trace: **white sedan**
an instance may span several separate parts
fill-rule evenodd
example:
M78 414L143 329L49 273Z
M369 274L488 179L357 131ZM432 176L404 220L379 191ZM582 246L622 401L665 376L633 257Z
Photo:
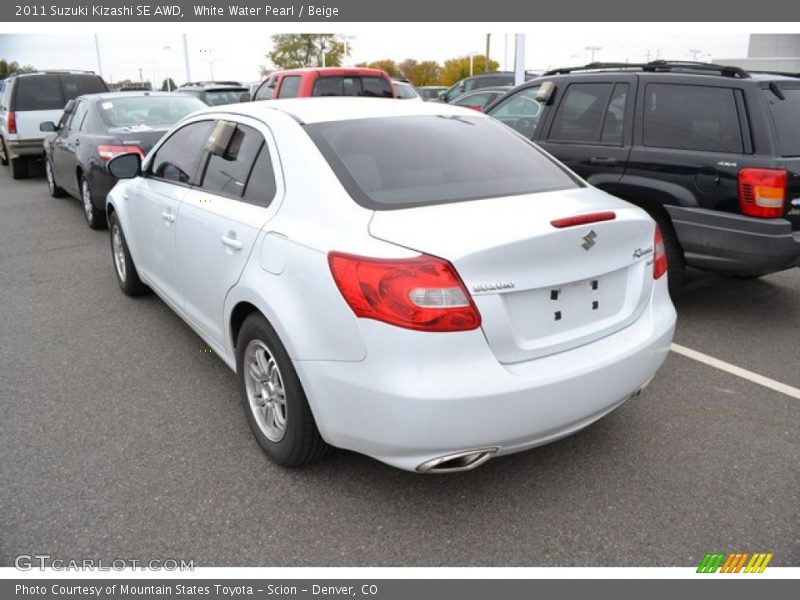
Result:
M132 296L152 289L199 334L237 375L243 405L255 437L270 457L283 466L299 466L323 456L331 445L359 452L400 468L422 472L451 472L473 468L494 456L521 451L566 436L596 421L642 390L664 362L673 334L676 314L667 292L666 259L658 228L645 212L592 187L505 125L472 110L436 103L394 102L364 97L284 100L209 108L182 120L145 158L124 154L108 164L120 181L108 196L107 209L116 277L123 292Z

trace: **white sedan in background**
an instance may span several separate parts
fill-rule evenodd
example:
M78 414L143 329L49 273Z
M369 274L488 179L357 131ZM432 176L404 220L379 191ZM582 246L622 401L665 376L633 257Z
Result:
M152 289L200 335L238 377L241 399L254 435L267 454L282 466L299 466L322 456L331 445L356 451L400 468L422 472L451 472L473 468L494 456L520 451L566 436L596 421L642 390L664 362L673 334L676 314L667 292L666 259L658 228L644 211L593 188L508 127L475 111L436 103L398 102L361 98L279 100L207 109L180 121L142 162L138 155L117 156L108 166L121 181L107 197L114 269L122 291L131 296Z

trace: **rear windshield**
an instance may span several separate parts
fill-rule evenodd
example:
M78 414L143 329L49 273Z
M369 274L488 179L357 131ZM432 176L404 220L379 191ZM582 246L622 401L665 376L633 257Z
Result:
M381 77L363 76L328 76L318 78L314 83L312 96L363 96L393 98L392 88L387 80Z
M782 95L786 98L782 100L769 90L765 90L776 127L781 156L787 157L792 156L800 156L800 89L791 89L781 88Z
M51 110L58 110L63 108L67 101L75 98L80 95L107 91L107 87L100 77L92 75L65 74L61 75L51 74L18 77L13 103L13 110L20 111Z
M145 126L150 128L169 127L187 115L206 106L196 97L182 95L178 97L140 96L135 96L102 100L97 103L98 110L105 125L112 128Z
M247 90L243 88L241 89L221 90L207 91L205 94L205 103L211 106L214 106L237 103L243 101L246 96Z
M486 117L438 116L412 116L319 123L306 126L308 132L347 191L361 205L374 210L385 210L579 187L578 182L561 166L545 156L538 148L502 124Z

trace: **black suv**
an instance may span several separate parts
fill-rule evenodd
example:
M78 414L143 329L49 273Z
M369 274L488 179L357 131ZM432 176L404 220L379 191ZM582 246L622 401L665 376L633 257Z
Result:
M668 255L670 286L673 290L681 283L685 265L742 276L758 276L800 265L800 75L748 72L739 68L703 63L657 61L643 64L595 63L580 67L553 70L519 86L488 107L486 112L538 144L595 186L645 209L659 223Z

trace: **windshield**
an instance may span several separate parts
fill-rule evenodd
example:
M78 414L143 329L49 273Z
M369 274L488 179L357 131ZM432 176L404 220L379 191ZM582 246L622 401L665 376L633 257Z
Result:
M538 148L501 124L489 118L466 116L411 116L319 123L306 126L307 130L343 185L359 204L375 210L382 210L573 188L579 185L560 165L544 155Z
M396 82L395 85L397 96L402 99L411 99L419 97L411 85L401 82Z
M199 100L191 96L185 95L174 97L136 95L138 96L123 97L99 101L97 105L102 119L107 126L112 128L123 127L145 126L154 128L158 127L167 128L192 112L205 108L204 104Z

